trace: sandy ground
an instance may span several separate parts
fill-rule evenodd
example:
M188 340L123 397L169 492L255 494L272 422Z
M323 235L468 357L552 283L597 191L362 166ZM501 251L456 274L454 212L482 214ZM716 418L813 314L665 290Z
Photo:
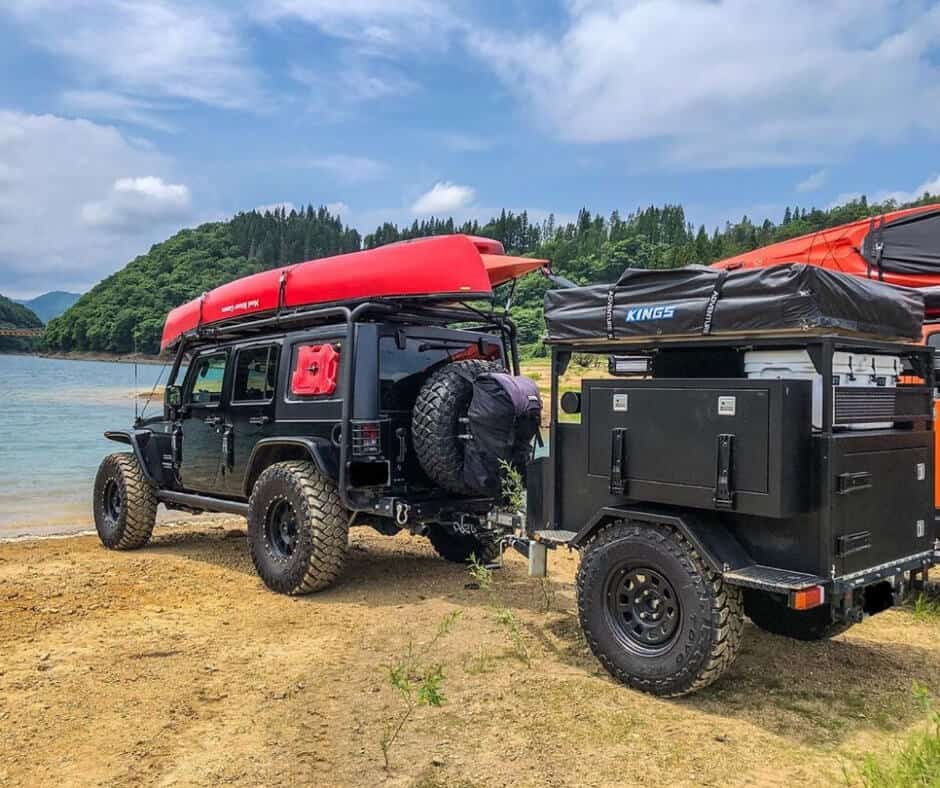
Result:
M844 784L843 769L868 751L885 752L924 718L911 697L913 679L940 693L940 619L917 621L909 610L889 611L829 643L799 644L747 627L745 645L734 667L719 684L690 698L668 702L625 689L610 680L586 650L576 625L572 584L577 557L560 550L551 557L552 578L545 586L527 577L522 559L512 556L495 575L494 593L473 586L465 568L440 561L424 539L403 535L392 539L354 528L345 580L327 592L296 600L265 591L249 562L241 519L158 527L152 546L134 553L108 553L92 536L0 544L0 785L295 785L486 786L743 785ZM388 682L388 668L409 646L430 641L443 617L457 609L462 614L429 656L443 665L445 705L419 708L390 752L391 770L385 771L379 740L404 708ZM493 605L515 610L527 662Z

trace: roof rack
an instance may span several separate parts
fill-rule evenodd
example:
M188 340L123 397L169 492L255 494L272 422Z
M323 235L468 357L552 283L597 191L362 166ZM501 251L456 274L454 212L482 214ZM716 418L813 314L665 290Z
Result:
M407 323L419 322L446 325L457 323L469 323L478 329L501 330L512 322L506 313L494 311L487 312L462 303L454 304L453 299L430 305L426 299L419 301L403 299L383 299L355 304L358 320L380 317ZM181 335L179 340L189 345L253 336L273 329L282 330L306 328L349 319L350 306L338 305L311 307L276 312L265 317L242 318L198 327Z

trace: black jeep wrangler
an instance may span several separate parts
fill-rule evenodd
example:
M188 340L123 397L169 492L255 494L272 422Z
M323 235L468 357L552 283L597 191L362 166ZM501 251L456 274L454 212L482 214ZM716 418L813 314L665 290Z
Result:
M107 432L107 438L131 445L133 452L112 454L102 461L93 490L97 532L107 548L138 549L150 539L158 503L177 510L225 512L247 516L250 554L261 579L274 591L297 595L330 586L342 569L351 519L391 535L404 528L426 535L442 558L462 563L472 555L485 562L498 556L497 534L487 520L499 493L466 484L463 455L468 442L467 413L475 380L485 373L518 368L514 326L507 318L466 309L365 303L353 309L336 307L248 322L236 327L206 329L184 339L177 352L166 389L163 415L136 422L134 429ZM516 442L526 454L538 417L532 430ZM516 462L524 472L525 455Z

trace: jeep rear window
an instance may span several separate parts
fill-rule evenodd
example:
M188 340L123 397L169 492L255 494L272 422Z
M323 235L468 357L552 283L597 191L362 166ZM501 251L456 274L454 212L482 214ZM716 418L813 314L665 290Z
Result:
M380 407L384 410L408 410L412 408L429 369L449 360L479 357L478 346L472 342L465 345L452 339L407 337L404 350L399 347L394 337L384 336L379 341L380 391L381 402ZM487 350L501 356L497 339L484 339Z
M288 383L289 401L324 399L337 396L336 392L339 382L339 371L338 364L332 376L325 370L319 368L319 360L311 364L311 353L317 354L314 349L329 346L341 357L343 341L339 338L323 338L299 343L293 346L291 353L291 363ZM319 393L313 392L318 389L324 389ZM302 365L302 356L306 359ZM335 382L329 384L332 377Z

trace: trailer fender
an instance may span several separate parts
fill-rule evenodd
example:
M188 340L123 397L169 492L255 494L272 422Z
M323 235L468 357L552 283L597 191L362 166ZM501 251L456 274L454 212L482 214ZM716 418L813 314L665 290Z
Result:
M244 493L246 497L250 496L254 482L263 470L272 463L288 459L297 459L302 457L313 462L319 472L334 482L338 479L338 465L335 451L328 440L300 437L272 437L259 440L253 450L247 465L244 482Z
M672 528L680 532L698 551L713 570L724 573L753 564L753 560L726 526L718 519L687 511L679 511L663 508L645 508L641 509L612 507L605 507L598 511L568 544L573 547L581 547L588 543L595 533L616 521L625 521Z
M156 485L159 483L152 471L147 456L146 448L148 447L152 434L151 430L133 429L124 430L109 430L104 433L104 437L109 440L130 445L137 460L143 474L148 482Z

